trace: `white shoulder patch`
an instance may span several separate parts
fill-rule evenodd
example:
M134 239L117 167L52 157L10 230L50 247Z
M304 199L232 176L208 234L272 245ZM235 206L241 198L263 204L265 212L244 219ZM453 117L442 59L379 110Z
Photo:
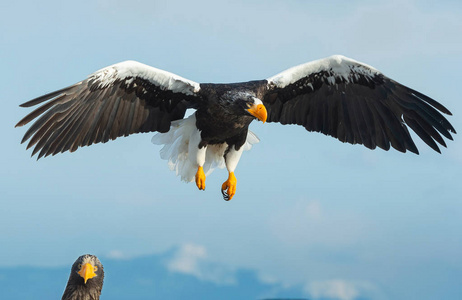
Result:
M161 87L166 90L170 90L173 92L180 92L189 95L196 93L201 89L199 83L189 80L172 73L159 69L134 61L126 61L115 64L99 70L90 75L89 78L99 81L99 85L103 88L112 84L117 80L123 80L132 77L138 77L149 81L155 85Z
M353 78L359 75L363 75L367 77L371 77L378 74L382 74L378 70L370 66L341 55L335 55L330 57L313 61L290 68L267 79L268 83L277 87L282 88L312 74L324 71L329 72L330 77L326 78L329 84L335 84L335 79L340 77L348 82Z

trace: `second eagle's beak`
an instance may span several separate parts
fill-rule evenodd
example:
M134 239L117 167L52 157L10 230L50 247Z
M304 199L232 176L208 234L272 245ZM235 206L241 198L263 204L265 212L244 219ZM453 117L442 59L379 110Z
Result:
M258 119L264 123L266 122L267 116L267 111L264 105L263 104L259 104L257 105L255 104L248 109L247 110L250 114Z
M87 280L97 276L95 273L97 267L95 267L89 263L85 263L87 264L82 265L78 273L84 280L84 281L86 285Z

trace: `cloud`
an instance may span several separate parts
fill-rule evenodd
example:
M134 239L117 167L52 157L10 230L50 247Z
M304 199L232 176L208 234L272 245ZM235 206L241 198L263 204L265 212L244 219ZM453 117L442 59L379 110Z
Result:
M186 244L181 247L177 252L173 259L168 263L168 269L171 271L195 275L199 277L200 275L199 265L200 261L205 259L207 255L205 247L197 245L190 244Z
M128 259L130 257L121 251L119 250L111 250L107 255L108 258L113 259L120 260L124 259Z
M219 284L224 284L226 285L235 283L235 279L232 271L223 266L216 263L212 262L207 259L207 252L204 246L192 244L184 244L179 248L171 259L167 263L167 269L172 272L180 273L194 276L205 281L210 281Z
M316 299L325 298L343 300L352 300L356 299L364 293L368 290L372 289L372 287L369 283L363 282L353 282L340 279L336 279L332 280L318 281L313 281L309 283L305 286L305 290L312 298Z
M268 284L275 284L280 282L277 277L264 273L261 272L257 274L258 279L261 283Z
M311 219L320 219L322 216L322 210L320 202L315 200L316 201L311 201L306 205L305 210L306 216Z
M287 245L299 246L318 245L341 247L348 247L355 244L363 235L367 227L360 219L357 215L350 210L341 209L330 207L325 207L317 200L300 199L291 207L278 211L271 219L271 227L275 238Z

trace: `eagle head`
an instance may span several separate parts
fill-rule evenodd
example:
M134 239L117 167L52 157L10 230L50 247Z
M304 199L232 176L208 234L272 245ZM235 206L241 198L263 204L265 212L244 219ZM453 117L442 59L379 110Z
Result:
M262 101L256 97L253 93L245 92L234 92L229 94L226 98L232 102L234 107L238 110L238 112L245 115L249 115L263 122L266 122L267 116L267 111Z
M88 254L79 257L72 266L68 282L62 298L63 300L92 299L99 299L104 281L104 272L102 264L96 256Z

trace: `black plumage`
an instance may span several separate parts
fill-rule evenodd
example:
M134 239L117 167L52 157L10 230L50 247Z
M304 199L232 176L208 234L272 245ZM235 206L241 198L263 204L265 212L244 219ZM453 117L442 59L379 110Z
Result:
M102 265L98 258L93 255L87 254L79 257L72 266L68 282L62 297L62 300L99 300L103 286L104 276L104 270Z
M407 126L413 129L434 151L441 152L434 141L445 147L446 145L440 134L452 140L451 132L456 133L455 129L439 111L451 115L450 111L434 100L416 91L402 85L388 78L382 74L377 74L366 79L364 74L355 74L351 81L346 82L343 78L336 78L335 83L330 83L325 79L334 76L325 70L319 73L311 74L283 88L270 88L264 96L263 102L268 111L268 122L278 122L282 124L295 124L304 126L308 131L320 132L337 138L341 141L353 144L362 144L371 149L379 147L387 151L391 146L397 150L403 152L407 150L419 154L418 150L411 138Z
M127 78L128 83L117 79L109 86L102 88L98 86L94 79L88 79L64 89L34 99L21 105L23 107L30 107L51 100L26 116L15 126L21 126L38 117L37 121L31 126L24 136L22 143L31 138L27 148L35 146L33 155L39 151L38 158L67 151L74 151L79 147L86 146L96 143L109 141L121 136L126 136L130 134L154 131L165 132L170 129L170 121L183 118L186 109L195 106L191 102L191 97L161 90L156 86L142 79Z
M238 150L245 142L249 125L256 118L250 114L246 113L247 103L254 103L253 97L257 97L259 91L263 90L265 81L256 81L255 82L228 84L201 84L201 90L199 94L202 100L199 103L196 114L197 123L196 121L197 128L201 130L202 145L226 143L229 145L235 145Z
M240 159L240 148L246 143L249 123L256 118L263 121L302 125L309 131L316 131L352 144L362 144L371 150L377 147L387 150L392 147L401 152L411 151L418 154L418 150L411 137L408 128L412 129L426 144L439 153L438 144L447 147L443 137L452 140L451 133L457 132L442 114L452 114L443 105L423 94L394 81L372 67L341 56L333 56L289 69L265 80L228 84L199 84L170 73L135 62L125 62L108 67L94 73L79 83L34 99L21 105L27 107L43 104L20 121L16 126L22 126L37 118L36 122L28 129L22 141L30 140L27 148L35 146L32 155L39 152L38 158L66 151L74 151L78 148L132 134L146 132L168 132L173 121L183 119L188 108L196 109L195 124L201 135L199 149L212 145L227 143L224 158L230 173L234 171L235 162L231 169L228 165L229 152L239 152L233 159ZM202 167L200 150L197 155L198 166ZM198 183L196 175L196 183L201 190L206 186Z

